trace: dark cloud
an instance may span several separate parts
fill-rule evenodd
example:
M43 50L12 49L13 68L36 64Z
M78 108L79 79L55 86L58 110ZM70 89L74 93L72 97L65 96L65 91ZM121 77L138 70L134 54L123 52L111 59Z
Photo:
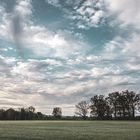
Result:
M13 37L13 38L15 42L16 47L18 55L22 58L24 58L24 52L23 47L24 43L23 45L23 39L22 41L23 37L23 27L22 20L19 14L15 14L12 19L11 26Z

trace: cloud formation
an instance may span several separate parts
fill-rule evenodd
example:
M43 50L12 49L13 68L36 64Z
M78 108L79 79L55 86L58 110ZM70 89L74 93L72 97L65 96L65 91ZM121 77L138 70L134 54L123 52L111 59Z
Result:
M82 100L88 99L95 94L105 94L109 92L128 89L138 91L140 82L140 49L139 45L140 43L139 34L140 36L139 27L139 13L138 5L140 5L139 0L129 1L132 4L128 4L128 0L115 1L107 0L78 0L80 1L72 0L63 1L59 0L46 0L46 4L52 5L52 7L63 11L64 21L70 19L70 23L73 28L61 28L53 32L47 25L35 21L35 12L40 9L34 9L34 3L30 0L17 0L12 12L7 12L6 7L1 5L0 8L0 43L1 41L0 50L0 87L1 107L8 106L18 107L32 105L39 109L45 113L50 114L53 107L58 106L62 107L65 115L73 115L74 109L74 104ZM100 33L100 28L106 28L105 24L115 27L117 31L112 39L103 41L104 43L99 46L91 40L88 39L89 35L92 39L91 31L95 32L98 27ZM102 41L102 36L100 36L99 42ZM41 17L44 11L41 11ZM87 32L88 36L84 33ZM113 17L115 14L115 20ZM69 108L70 112L67 111ZM17 55L15 52L16 49Z
M62 9L65 13L65 17L70 19L74 21L78 28L82 29L86 29L92 27L96 27L103 22L102 17L103 19L105 12L104 14L103 7L103 1L101 0L84 0L74 1L76 0L68 1L70 0L62 2L61 0L55 0L57 1L50 0L46 0L46 2L52 5Z
M120 21L120 25L124 27L124 26L133 25L136 29L136 27L139 28L140 26L139 27L140 21L140 8L139 10L140 1L138 0L132 0L134 1L128 0L120 0L122 1L115 0L113 1L109 0L105 0L106 6L110 14L116 14L119 21ZM135 18L132 18L133 17Z

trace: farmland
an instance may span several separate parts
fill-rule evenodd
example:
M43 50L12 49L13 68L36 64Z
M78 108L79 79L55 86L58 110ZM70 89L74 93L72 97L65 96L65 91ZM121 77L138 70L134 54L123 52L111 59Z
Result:
M138 121L1 121L0 124L0 140L104 140L102 139L109 140L139 140L140 138L140 122Z

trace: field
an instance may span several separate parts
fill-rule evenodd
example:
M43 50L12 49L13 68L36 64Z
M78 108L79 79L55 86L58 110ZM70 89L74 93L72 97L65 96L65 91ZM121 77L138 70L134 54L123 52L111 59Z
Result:
M1 121L0 124L0 140L140 140L140 122L136 121L135 122L131 121L130 122L124 121Z

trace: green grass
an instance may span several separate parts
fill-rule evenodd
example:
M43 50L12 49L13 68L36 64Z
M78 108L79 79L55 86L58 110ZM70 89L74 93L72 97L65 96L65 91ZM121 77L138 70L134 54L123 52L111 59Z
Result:
M140 140L140 122L136 121L86 121L1 121L0 124L0 140Z

